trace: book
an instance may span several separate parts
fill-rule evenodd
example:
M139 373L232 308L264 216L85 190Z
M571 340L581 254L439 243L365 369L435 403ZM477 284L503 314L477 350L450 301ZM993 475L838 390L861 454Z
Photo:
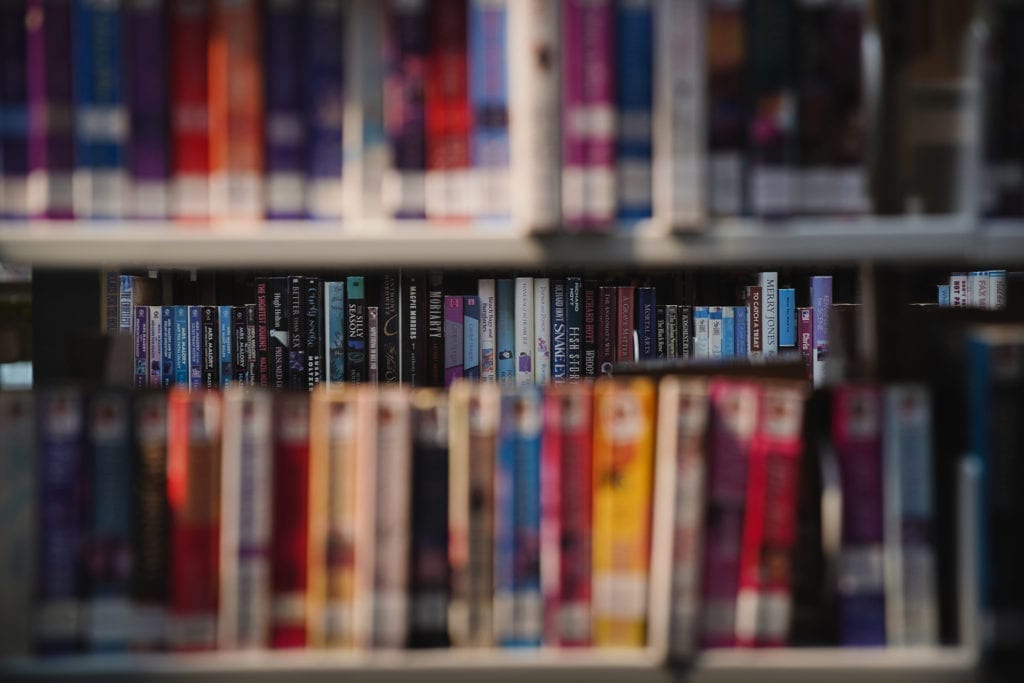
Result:
M603 375L610 375L617 358L618 344L618 289L614 287L607 287L603 286L598 289L597 324L597 351L596 355L599 373Z
M383 177L382 198L386 212L398 218L423 218L425 214L425 198L424 177L426 166L426 141L424 95L425 84L424 79L428 45L427 4L426 0L413 0L394 4L390 9L386 46L386 72L384 105L384 122L389 144L389 160Z
M202 306L202 387L207 390L216 389L221 386L220 371L220 353L218 309L216 306Z
M349 52L347 22L343 0L319 0L306 6L303 52L304 66L303 76L306 80L304 103L304 119L306 135L305 159L305 214L314 219L339 219L343 212L343 192L339 191L344 163L344 144L346 56Z
M0 656L28 655L32 651L34 598L36 587L39 536L37 526L41 510L37 498L40 486L36 423L36 395L28 391L4 391L0 396L0 430L5 436L0 442L0 480L5 481L0 496L0 506L5 518L4 534L0 534L0 639Z
M637 353L640 361L656 359L655 336L656 312L656 293L653 287L641 287L636 289L637 327L637 334L639 342Z
M128 57L127 91L129 107L129 128L130 132L128 162L131 187L129 212L133 217L158 219L169 217L171 209L171 199L168 180L172 162L172 149L170 145L170 88L168 63L170 59L167 0L131 0L126 4L127 26L124 36Z
M597 358L598 300L598 289L597 282L593 280L587 280L582 282L582 346L583 376L592 378L598 376L600 369Z
M684 359L688 359L692 358L694 354L695 340L693 332L694 324L693 311L695 307L688 305L681 305L677 307L678 329L678 349L677 356Z
M126 74L122 65L125 59L123 3L74 2L72 6L72 66L74 126L74 171L72 179L72 200L74 215L83 218L118 218L124 216L128 207L130 189L127 170L127 145L129 137Z
M288 296L286 304L288 312L287 374L288 378L286 386L291 389L302 389L307 387L307 369L305 357L306 349L306 330L304 306L305 300L305 295L302 276L293 275L286 278L288 283Z
M496 369L496 379L499 384L515 384L517 380L515 345L516 336L515 319L515 281L509 278L496 280L496 327L495 338L497 356Z
M761 360L764 356L763 346L765 337L764 332L763 301L763 292L761 286L752 286L747 288L747 311L749 339L748 348L748 357L755 360Z
M808 380L813 382L814 349L813 342L813 308L809 307L800 307L798 310L799 324L799 347L801 355L806 367Z
M444 296L444 351L445 355L444 366L444 386L449 387L455 380L463 378L464 366L464 329L463 296Z
M580 57L584 66L582 81L583 100L588 121L583 132L585 143L585 165L583 228L590 230L607 230L616 216L616 202L615 145L616 141L615 114L615 24L614 7L611 0L588 0L580 5Z
M219 570L220 581L217 632L218 648L227 650L261 648L269 646L271 619L271 578L274 463L273 424L273 398L270 394L234 385L225 390L222 398L223 410L221 477L221 524Z
M324 370L323 365L323 333L325 317L323 311L323 283L320 278L312 277L305 277L300 281L303 288L303 325L304 357L306 364L306 389L312 391L323 379Z
M496 386L458 382L449 391L448 540L448 562L450 573L450 595L447 618L450 641L453 646L488 646L494 644L493 613L495 594L496 527L495 522L496 500L495 456L500 407L500 395Z
M566 321L567 349L566 353L567 373L567 378L570 383L575 383L581 381L583 374L583 339L582 282L579 277L568 277L565 282L566 290Z
M190 371L189 362L189 307L177 305L173 307L173 384L184 386L189 386L189 375Z
M420 389L411 396L412 447L411 476L416 485L412 489L412 512L409 581L409 643L410 647L448 645L449 564L449 458L449 418L447 396L435 390Z
M234 364L232 340L233 328L233 306L216 306L217 315L218 363L217 367L218 375L218 386L222 389L232 385L234 377Z
M679 318L677 305L670 304L665 306L665 327L666 349L666 357L670 359L677 358L678 356L680 344L679 335Z
M134 309L135 316L134 327L134 380L133 384L136 389L143 389L149 386L149 353L150 347L149 338L150 332L149 321L150 317L149 306L141 305L136 305Z
M444 386L444 280L443 273L439 271L432 271L428 274L427 283L428 308L427 315L427 325L428 337L426 341L426 381L423 386L436 387Z
M615 166L616 218L628 221L650 217L652 213L652 160L653 78L653 55L658 50L650 47L655 44L653 21L654 12L651 0L642 0L631 3L616 3L614 7L614 76L616 116L614 159Z
M832 304L832 276L812 276L810 283L810 299L812 311L813 330L812 339L812 358L813 380L815 386L821 386L825 379L825 366L829 348L830 315Z
M383 383L397 383L401 382L402 366L402 336L400 298L400 277L396 274L387 274L382 277L379 314L380 330L379 356L380 378Z
M163 387L164 348L163 343L163 319L162 306L149 306L149 368L148 387L158 389Z
M585 222L587 191L587 132L585 123L587 119L584 80L583 24L584 4L578 0L567 0L562 4L560 42L562 47L561 66L561 198L561 216L563 225L573 231L579 231Z
M551 380L551 283L549 278L533 278L533 311L534 315L533 332L535 340L533 352L534 376L533 382L544 386Z
M267 217L271 219L286 218L301 218L306 216L307 117L304 81L307 75L306 67L316 68L311 59L307 62L306 52L309 38L306 33L307 21L315 32L305 14L312 11L290 0L270 0L263 4L262 40L264 112L263 143L265 149L264 200Z
M480 379L480 300L478 296L466 296L463 300L463 377L470 379Z
M345 297L345 282L324 282L324 298L326 311L324 340L325 346L324 352L327 363L326 384L330 386L346 382L345 363L346 348L345 341L346 328L345 317L346 312Z
M265 277L256 277L255 282L255 334L256 338L252 352L255 362L255 385L266 388L270 386L270 347L269 324L270 318L269 279Z
M594 394L592 561L592 643L597 646L641 647L647 642L647 613L648 575L650 567L650 525L654 447L655 385L649 378L635 378L624 381L603 379L595 383Z
M723 343L722 323L723 313L722 307L718 306L707 306L708 324L708 352L707 357L711 359L720 360L723 355L722 347Z
M735 330L734 340L735 342L734 353L735 356L746 359L749 353L749 332L748 309L746 306L734 306Z
M175 651L213 650L216 646L219 597L220 474L221 470L221 402L217 391L186 392L182 387L173 387L167 396L167 501L170 517L170 559L167 636L168 646Z
M365 281L363 276L351 276L346 278L345 318L346 340L346 358L345 362L346 378L348 382L356 383L366 381L367 377L367 361L366 346L367 338Z
M480 335L479 339L480 347L480 379L484 382L497 382L496 329L497 322L496 307L496 281L492 278L478 279L478 296L480 304Z
M745 188L744 149L747 138L746 124L747 120L746 83L748 66L743 5L732 0L711 0L707 7L706 34L705 33L707 80L707 125L708 205L711 216L738 216L745 210Z
M660 360L668 358L666 319L666 305L657 305L655 311L656 318L655 327L655 350L656 358Z
M210 121L208 113L209 93L207 50L211 20L209 3L202 0L171 0L171 18L169 36L171 72L171 110L172 188L172 211L176 217L187 219L209 218L211 207L210 179L211 163Z
M534 300L535 294L534 279L530 277L516 277L514 283L514 312L513 316L514 326L514 335L515 381L517 385L524 385L533 384L535 380L534 367L534 354L536 350L536 338L534 334Z
M304 393L289 392L273 395L273 443L270 528L271 538L269 561L271 596L269 626L269 645L274 648L304 647L307 642L306 626L307 620L306 610L309 566L308 561L309 429L309 401Z
M954 307L966 307L968 304L967 287L967 277L966 273L953 273L950 277L950 305Z
M188 356L189 370L188 389L195 390L203 388L205 381L203 370L203 306L188 306Z
M705 306L694 306L694 358L699 359L706 359L711 357L710 336L710 314L709 307Z
M551 353L551 382L556 383L565 383L567 379L566 298L566 280L558 278L551 281L551 320L550 331Z
M886 641L886 617L884 576L882 459L883 411L879 389L871 385L841 385L832 394L832 447L836 455L842 492L842 537L838 568L838 611L840 644L852 646L884 645Z
M367 382L371 384L378 384L379 378L379 307L375 306L367 306Z
M7 218L26 218L28 214L27 180L28 174L28 98L27 87L26 0L15 0L0 7L0 62L5 65L5 72L0 81L0 105L8 114L0 125L0 157L3 161L0 170L0 216Z
M130 635L132 650L158 650L165 644L170 575L170 538L167 475L168 422L167 397L163 392L138 392L133 399L135 484L133 490L133 513L134 519L132 596L135 615L134 626Z
M156 280L152 278L128 275L120 275L119 310L119 322L118 329L122 332L130 332L134 331L133 320L136 305L152 305L156 303L157 294L156 287Z
M635 362L637 349L634 340L634 288L630 286L619 286L617 293L617 313L616 346L615 357L617 362L630 363Z
M133 491L135 476L132 459L133 445L132 427L134 422L130 394L116 389L101 389L89 393L86 407L88 460L85 464L91 484L85 518L83 560L85 571L86 592L84 633L86 648L93 651L114 652L127 650L135 617L131 598L134 541Z
M509 148L512 182L519 192L512 208L513 222L527 231L549 231L559 228L563 216L562 199L566 191L562 185L563 163L563 134L559 123L563 114L562 14L560 4L544 0L522 0L507 3L508 44L518 47L508 53L508 117L516 123L509 127Z
M779 300L778 277L777 272L761 272L758 278L758 285L761 289L762 330L762 343L761 348L763 357L768 358L778 356L779 340Z
M401 293L402 331L403 335L401 347L402 355L401 374L402 383L412 387L422 386L426 380L424 351L425 347L425 318L421 306L423 291L422 287L423 281L420 276L403 274L401 276Z
M257 386L258 382L256 367L256 354L257 350L256 331L257 327L256 318L256 308L255 304L245 304L243 307L243 313L245 320L244 343L246 363L244 373L245 383L250 386Z
M472 214L482 219L508 219L512 204L508 190L510 180L509 71L508 28L508 3L504 0L468 0L468 66L469 70L468 97L471 109L470 144L470 164L468 191L476 200L470 208Z
M722 307L722 327L721 358L732 358L735 354L735 311L736 307L730 306Z

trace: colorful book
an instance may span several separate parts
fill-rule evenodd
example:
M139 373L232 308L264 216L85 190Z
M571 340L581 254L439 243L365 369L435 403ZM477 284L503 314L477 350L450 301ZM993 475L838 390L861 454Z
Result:
M428 42L426 0L411 0L391 5L386 46L386 72L384 105L384 120L389 146L389 162L383 178L382 197L386 212L398 218L425 218L425 198L426 140L424 94L425 85L424 81Z
M0 640L0 656L27 656L32 652L34 598L36 587L39 536L36 525L43 508L37 504L40 487L38 453L36 446L36 395L27 391L4 391L0 396L0 432L5 436L0 442L0 479L5 483L0 492L0 512L5 518L4 531L0 536Z
M173 314L173 385L189 386L189 311L187 306L172 306Z
M201 389L204 385L203 360L203 306L188 306L189 325L188 334L188 351L189 377L187 386L191 390Z
M513 279L499 279L496 283L496 343L497 360L496 365L496 376L498 384L515 384L517 380L515 346L515 284Z
M708 306L694 306L694 358L699 359L706 359L711 357L710 336L710 311Z
M722 329L721 350L720 357L725 358L732 358L735 354L735 313L736 307L726 306L722 308Z
M807 375L808 380L813 382L814 349L813 344L813 308L809 307L800 307L798 310L799 347L801 355L806 367Z
M202 219L210 216L210 181L211 159L207 49L210 30L210 8L206 0L171 0L170 46L171 50L171 95L170 99L173 194L173 212L177 217L187 219Z
M163 387L163 367L164 363L163 348L163 329L162 306L149 306L149 367L148 388L159 389Z
M143 389L149 386L149 316L149 306L136 305L134 309L135 318L133 335L134 359L133 386L137 389Z
M348 47L343 0L320 0L306 6L306 26L304 47L305 115L306 145L305 154L305 214L314 219L339 219L343 208L342 193L339 189L343 173L344 159L343 129L345 118L345 57Z
M172 149L170 145L170 90L168 64L170 60L167 14L168 1L163 0L129 0L126 7L128 30L124 33L128 60L128 91L130 130L128 165L130 173L131 193L129 212L134 217L159 219L169 217L171 206L168 179L171 167Z
M653 9L651 0L627 3L616 3L614 7L614 74L616 117L614 161L615 165L616 217L621 220L632 221L652 216L652 141L654 54L657 50L650 47L654 44Z
M444 296L444 351L445 355L444 368L444 386L449 387L455 380L463 378L464 366L464 329L463 296Z
M795 290L791 288L780 288L778 292L778 347L796 347L796 321Z
M139 305L151 305L157 302L156 280L152 278L128 275L119 275L120 284L119 301L119 332L130 332L134 330L133 317L135 313L135 307Z
M582 89L586 122L584 131L585 147L584 211L583 227L588 230L607 230L616 215L616 178L615 155L616 136L615 121L616 110L615 93L615 14L612 0L588 0L581 3L580 34L581 59L584 66Z
M480 340L480 300L478 296L465 296L463 302L463 349L464 353L463 376L468 379L480 379L480 361L481 357Z
M232 384L243 386L248 384L247 377L249 348L247 343L246 312L245 306L231 306L231 323L230 340L232 367L230 376Z
M568 277L565 282L567 352L566 350L567 378L570 383L579 382L583 376L583 338L582 283L579 277Z
M533 356L534 370L534 382L540 385L546 385L551 380L551 284L549 278L533 278L533 285L533 311L534 315L533 328L535 340Z
M346 297L345 301L346 309L345 323L346 331L346 355L345 366L348 382L357 383L367 380L367 360L366 347L367 337L366 320L365 281L363 276L351 276L346 278Z
M306 33L308 19L305 13L314 11L290 0L269 0L263 4L263 90L265 97L265 126L262 132L265 152L264 199L267 218L301 218L306 215L307 129L305 80L316 66L307 63L306 52L310 37Z
M270 386L270 347L269 326L270 316L269 279L265 277L256 277L255 282L255 344L252 351L255 362L255 385L266 388Z
M480 379L484 382L497 382L496 327L497 323L496 304L496 280L488 278L478 280L478 294L480 305L480 357L479 361L480 369Z
M514 309L513 317L514 325L513 330L514 337L515 381L517 385L526 385L534 383L534 354L536 350L536 339L534 333L534 281L532 277L516 277L514 283Z
M245 380L248 385L253 386L258 386L257 359L258 344L257 343L257 320L256 305L248 303L243 306L245 321L245 351L246 357Z
M587 280L582 283L582 344L583 376L592 378L597 376L600 371L597 358L598 297L598 290L597 281Z
M379 314L380 332L379 365L380 380L384 383L397 383L401 382L402 366L402 333L400 301L400 277L396 274L385 274L381 280L381 286Z
M722 358L723 333L722 329L723 317L723 311L721 306L711 306L707 308L708 316L708 358L718 360Z
M734 345L734 355L740 358L746 359L749 354L749 331L748 308L745 306L734 307L735 328Z
M764 357L763 347L765 336L763 331L764 327L763 306L763 289L759 286L752 286L747 288L748 326L749 336L748 343L749 351L748 355L751 359L760 360Z
M218 310L217 306L201 306L202 320L202 387L206 389L215 389L221 387L220 376L219 331Z
M175 365L174 324L174 311L173 306L161 306L161 377L160 388L168 389L174 382Z
M468 94L473 124L470 130L470 181L467 190L476 201L470 208L472 215L485 219L508 219L512 207L508 190L510 179L509 70L508 33L508 0L469 0L468 61L469 73Z

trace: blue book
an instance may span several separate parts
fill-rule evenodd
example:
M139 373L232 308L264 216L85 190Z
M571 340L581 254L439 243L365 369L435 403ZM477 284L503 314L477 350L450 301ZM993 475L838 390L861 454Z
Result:
M795 288L779 288L778 293L778 346L783 347L795 347L797 335L796 330Z
M653 99L652 90L652 51L653 36L651 4L646 2L618 2L615 8L615 47L616 71L615 76L618 123L616 135L616 182L618 218L627 221L649 217L652 213L652 130L651 126Z
M694 342L693 357L696 359L705 359L710 357L710 345L709 332L710 326L708 306L695 306L693 309L694 331Z
M733 306L734 316L734 355L741 358L746 358L748 355L748 325L747 308L744 306Z
M502 189L507 186L510 154L509 150L507 48L507 3L488 0L470 0L468 24L469 99L475 122L471 129L471 174L477 180L472 190L484 198L480 205L479 216L485 218L507 218L510 211L507 192ZM504 179L498 172L504 172Z
M735 307L727 306L721 308L722 324L722 331L721 358L730 358L735 356Z
M304 178L306 157L304 83L309 74L304 68L304 20L303 4L284 0L270 0L265 3L264 43L265 111L266 119L264 129L265 149L266 211L268 218L301 218L305 212Z
M233 352L231 342L232 320L232 306L218 306L219 369L220 387L225 388L231 383L233 376Z
M327 384L345 383L345 283L338 281L326 283L325 303L327 312L325 337L327 346L328 365Z
M342 114L345 110L344 92L344 51L338 47L347 44L344 35L343 0L321 0L308 3L307 26L304 45L306 50L304 70L307 126L306 149L307 214L312 218L340 218L341 204L338 186L342 175L343 161Z
M173 384L180 386L188 386L189 382L189 314L187 306L176 305L172 307L174 323L173 330Z
M567 313L566 300L566 281L561 279L551 280L552 294L551 333L550 333L552 353L551 378L554 383L564 383L568 377L567 352L567 332L566 317Z
M941 306L950 306L950 287L947 283L947 285L938 285L938 304Z
M514 325L514 305L515 295L513 279L498 279L496 285L496 337L497 359L497 380L499 384L515 384L516 374L514 355L515 332Z
M566 288L566 318L567 340L567 378L571 381L582 379L582 363L583 359L582 338L582 327L583 319L581 303L582 299L582 282L580 277L570 277L565 280Z
M639 360L652 360L657 358L656 345L656 290L651 287L641 287L636 290L637 311L636 315L639 346Z
M505 404L513 400L517 389L509 388L502 391L498 436L495 448L494 493L494 565L493 569L495 617L493 628L496 645L514 644L516 636L513 617L514 593L514 578L516 523L516 478L517 464L516 441L511 416L512 406L506 409Z
M188 307L188 386L190 390L197 390L202 388L203 384L202 331L202 306L193 305Z
M74 146L75 172L73 184L73 201L75 214L80 217L117 218L126 212L126 147L128 140L127 107L125 99L123 40L121 2L105 0L75 0L73 8L73 58Z
M161 388L168 389L173 383L175 370L174 347L174 306L162 306L161 311Z
M463 302L463 351L464 355L463 368L463 377L469 379L480 379L480 300L478 296L465 296Z

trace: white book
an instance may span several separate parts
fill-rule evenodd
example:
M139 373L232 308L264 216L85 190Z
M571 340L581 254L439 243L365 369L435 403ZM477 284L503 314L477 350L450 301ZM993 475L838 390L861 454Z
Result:
M534 285L532 277L516 277L515 282L514 309L514 319L515 339L514 348L516 375L516 385L529 385L534 383L534 357L535 348L534 325Z
M162 338L162 307L158 305L149 306L150 320L149 333L148 388L162 388L162 359L163 355Z
M494 279L480 279L478 283L478 294L480 305L480 382L496 382L496 287Z
M705 306L694 306L694 359L705 359L710 357L710 340L709 336L710 330L709 309Z
M32 652L33 638L32 622L35 590L36 526L37 509L36 500L37 482L35 448L34 394L27 391L4 391L0 396L0 469L0 507L4 512L3 530L0 534L0 657L10 655L28 655Z
M981 307L981 296L980 277L981 273L977 271L973 271L966 274L967 307L976 308Z
M1006 302L1006 270L990 270L988 273L988 308L993 309L1000 309L1005 308Z
M551 376L551 340L550 336L551 324L551 295L549 278L535 278L534 283L534 335L535 339L534 356L534 380L536 384L543 385L549 383Z
M270 563L271 544L272 454L271 426L273 422L272 400L269 393L233 386L226 389L223 396L221 528L220 539L220 604L218 616L218 647L224 649L267 647L270 625L271 576Z
M990 279L988 271L979 271L975 274L975 286L977 294L976 303L976 307L986 309L991 307Z
M512 210L515 224L529 231L548 231L556 229L561 224L561 104L560 3L549 0L517 0L507 4L510 95L509 102L511 174L514 200Z
M930 535L934 532L934 506L932 488L932 464L931 411L928 390L922 386L900 385L885 388L885 419L883 449L884 477L884 514L886 638L887 644L897 646L938 645L938 618L936 564Z
M705 35L706 20L704 3L693 0L655 0L654 12L655 30L654 100L653 109L653 202L655 219L670 229L700 230L706 219L706 159L705 84L706 58Z
M722 307L714 306L708 308L708 357L714 359L721 359L722 355Z
M966 273L955 273L951 275L949 283L950 289L950 305L953 307L964 307L968 306L968 278Z
M778 272L760 272L757 284L761 287L762 297L762 356L766 358L778 355Z

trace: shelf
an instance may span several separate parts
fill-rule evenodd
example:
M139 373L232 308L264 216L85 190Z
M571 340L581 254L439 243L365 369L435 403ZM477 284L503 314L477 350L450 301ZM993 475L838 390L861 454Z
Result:
M463 225L408 221L360 222L357 230L334 223L263 221L209 224L163 222L41 221L0 223L0 262L49 267L237 267L241 268L346 267L447 267L451 268L622 267L837 265L867 261L899 263L943 263L985 266L1024 264L1024 221L1000 221L979 226L968 217L875 218L803 220L772 222L741 220L719 223L700 235L667 235L650 221L610 235L567 235L525 236L510 225Z

